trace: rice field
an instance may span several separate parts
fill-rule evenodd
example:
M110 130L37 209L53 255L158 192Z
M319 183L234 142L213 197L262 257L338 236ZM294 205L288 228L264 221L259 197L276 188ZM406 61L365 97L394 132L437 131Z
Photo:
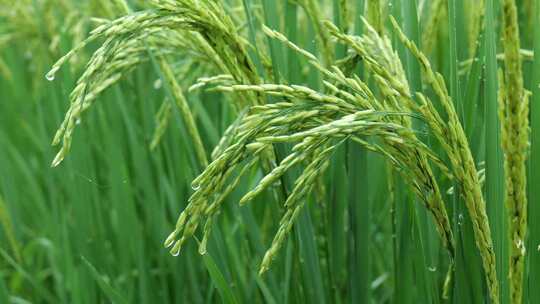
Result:
M540 0L76 0L0 0L0 303L512 303L540 303L540 52Z

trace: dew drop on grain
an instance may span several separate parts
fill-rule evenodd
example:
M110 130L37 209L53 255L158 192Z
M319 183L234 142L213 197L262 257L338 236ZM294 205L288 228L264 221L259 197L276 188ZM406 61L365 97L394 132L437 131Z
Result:
M154 83L153 85L154 89L158 90L159 89L162 87L162 81L161 79L157 79Z

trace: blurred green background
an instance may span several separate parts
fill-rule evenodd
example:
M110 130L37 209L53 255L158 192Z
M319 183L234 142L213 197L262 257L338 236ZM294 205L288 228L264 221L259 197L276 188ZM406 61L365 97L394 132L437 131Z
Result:
M282 204L266 193L241 209L236 202L261 179L262 172L254 174L229 196L212 234L207 255L197 253L197 240L190 240L180 256L172 257L162 245L192 192L191 182L201 171L179 111L172 111L169 126L155 150L149 148L159 121L156 115L171 93L160 82L160 71L149 61L139 66L121 81L104 92L76 128L71 152L58 168L49 167L58 149L49 145L69 105L69 96L89 57L99 44L91 44L59 71L53 81L46 81L45 74L54 62L81 41L96 24L122 15L119 1L95 0L0 0L0 303L383 303L445 303L441 296L448 269L448 255L441 246L431 218L380 157L348 144L341 147L324 178L324 186L315 191L289 239L268 273L262 276L257 275L260 262L276 231ZM252 12L255 25L264 22L285 33L300 45L316 54L321 52L314 38L315 30L299 5L292 1L250 0L229 0L225 6L239 26L239 31L247 40L250 23L245 13ZM238 116L229 96L204 91L186 92L199 76L213 76L198 65L179 60L172 65L179 66L178 82L183 87L209 156L225 130ZM486 288L468 217L456 212L454 219L459 242L454 303L479 303L485 301ZM484 160L484 102L481 63L474 61L471 69L460 74L461 87L460 96L467 101L467 132L478 164ZM413 41L420 41L432 1L383 1L386 11L410 26L405 29ZM316 89L321 87L319 76L307 67L300 67L291 51L274 42L273 58L265 58L292 82L305 84ZM457 60L464 61L472 57L466 32L474 15L470 8L476 1L455 0L458 13L454 33ZM437 38L431 58L436 69L447 76L461 65L449 63L449 36L446 19L434 31ZM358 31L365 0L336 1L319 1L325 17L340 25L339 8L344 3L356 8L348 21ZM518 1L523 28L532 28L530 1ZM132 11L148 8L148 1L128 1ZM532 33L523 33L523 48L532 49ZM408 70L420 81L418 65L409 62ZM407 58L403 46L394 43L402 58ZM256 37L259 46L268 43L262 34ZM345 56L345 49L337 47L337 57ZM499 234L494 241L504 244L504 234ZM447 190L452 184L446 180L443 184ZM530 62L525 64L526 72L531 70Z

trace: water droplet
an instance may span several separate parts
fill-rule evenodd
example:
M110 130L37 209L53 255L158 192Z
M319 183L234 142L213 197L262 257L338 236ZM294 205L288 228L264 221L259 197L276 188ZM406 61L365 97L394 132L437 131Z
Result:
M161 79L157 79L154 83L153 85L154 89L158 90L159 89L162 87L162 83Z
M77 118L76 122L75 120L76 125L79 125L81 123L81 119L79 118Z
M53 73L47 73L46 76L45 76L48 81L53 81L55 78L55 74Z
M175 242L173 247L170 251L171 255L175 257L179 255L180 253L183 241L183 239L182 239Z
M205 255L207 252L206 246L206 242L204 240L199 247L199 250L198 251L200 255Z
M436 272L437 268L435 266L431 266L427 268L429 269L428 270L431 272Z
M194 183L196 184L192 184L192 189L195 191L199 190L201 186L202 185L198 184Z
M53 81L55 79L55 75L56 73L59 69L59 67L57 66L55 67L53 67L45 76L45 78L49 81Z
M167 238L164 243L165 248L167 248L171 246L175 243L175 239L177 234L177 230L174 230Z

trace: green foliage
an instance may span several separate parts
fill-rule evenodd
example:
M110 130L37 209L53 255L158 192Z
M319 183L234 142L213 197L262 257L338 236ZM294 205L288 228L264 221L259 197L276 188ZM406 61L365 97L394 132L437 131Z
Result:
M4 148L0 158L0 261L0 302L5 303L214 303L534 303L540 300L535 283L538 277L538 205L539 121L539 77L538 1L498 1L288 0L160 0L144 1L0 0L0 145Z

